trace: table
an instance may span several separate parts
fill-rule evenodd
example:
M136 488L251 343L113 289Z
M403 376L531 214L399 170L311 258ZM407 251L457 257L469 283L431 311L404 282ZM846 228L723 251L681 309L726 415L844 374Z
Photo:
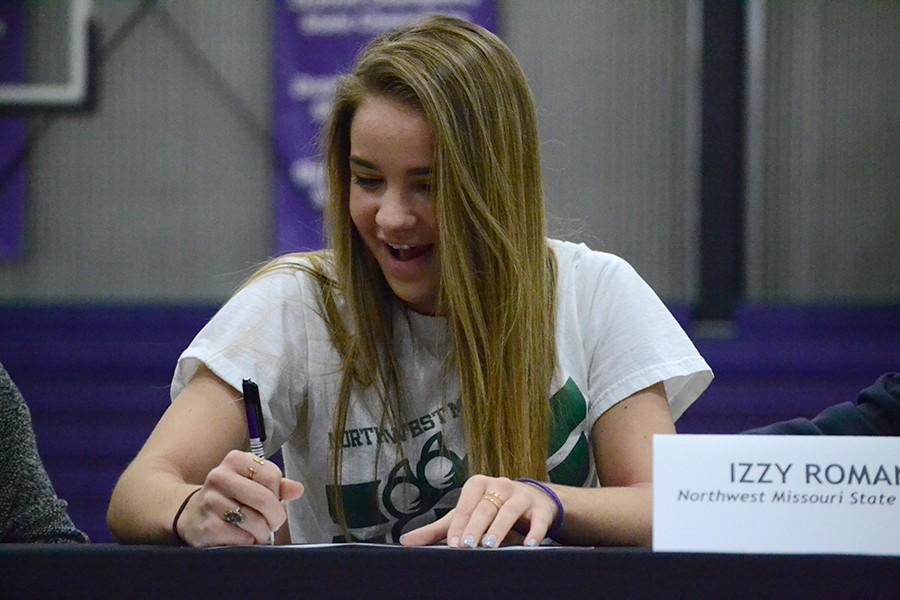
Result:
M480 600L486 598L638 598L896 598L900 597L900 557L696 554L656 553L643 549L599 548L563 548L504 550L462 550L350 545L312 548L260 547L206 549L98 544L94 545L0 545L0 595L4 598L94 597L99 598L308 598L445 598Z

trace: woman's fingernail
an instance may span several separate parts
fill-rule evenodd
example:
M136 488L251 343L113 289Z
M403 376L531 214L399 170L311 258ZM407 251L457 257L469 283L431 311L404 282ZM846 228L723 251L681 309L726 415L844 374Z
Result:
M530 538L525 541L525 546L530 547L536 547L538 546L538 542L535 538Z
M406 534L402 534L399 539L399 543L402 544L404 543L404 539L406 538Z
M459 547L459 541L460 541L458 536L453 536L449 541L449 546L454 548Z
M497 543L497 539L495 535L489 534L483 538L482 545L487 548L492 548L496 547Z
M476 544L474 536L470 535L466 535L463 539L462 541L463 545L464 545L470 548L475 548Z

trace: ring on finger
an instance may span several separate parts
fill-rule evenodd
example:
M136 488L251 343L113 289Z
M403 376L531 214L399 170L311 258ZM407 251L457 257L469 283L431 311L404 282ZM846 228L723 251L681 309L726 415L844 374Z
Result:
M259 457L254 455L253 457L252 457L255 462L260 465L264 465L266 461L265 459Z
M495 493L491 492L486 492L481 499L486 500L495 506L499 511L505 502L501 496Z
M228 523L237 526L244 522L245 517L241 510L242 507L240 505L235 508L225 511L223 515L223 520Z
M250 480L254 480L255 475L257 471L254 467L250 466L251 467L248 467L249 474L249 478Z

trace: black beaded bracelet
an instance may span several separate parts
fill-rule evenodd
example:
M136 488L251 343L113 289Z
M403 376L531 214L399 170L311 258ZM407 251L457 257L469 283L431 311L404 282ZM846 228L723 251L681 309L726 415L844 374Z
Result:
M180 536L177 529L178 520L185 509L190 499L203 488L201 486L189 493L175 514L173 521L172 528L173 534L180 545L188 545Z
M549 495L556 505L558 510L557 515L547 533L547 537L559 543L559 538L560 530L563 524L564 518L564 510L562 502L556 493L548 485L536 480L528 478L518 478L516 481L531 485L540 489L548 495Z

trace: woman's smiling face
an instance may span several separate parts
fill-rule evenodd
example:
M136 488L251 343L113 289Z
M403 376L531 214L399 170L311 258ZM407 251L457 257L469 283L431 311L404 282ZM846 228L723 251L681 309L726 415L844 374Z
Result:
M422 113L408 106L382 96L368 96L358 108L351 123L349 161L351 177L349 208L354 225L378 264L393 293L405 304L418 313L435 314L440 280L437 252L438 237L431 192L433 148L431 127Z

